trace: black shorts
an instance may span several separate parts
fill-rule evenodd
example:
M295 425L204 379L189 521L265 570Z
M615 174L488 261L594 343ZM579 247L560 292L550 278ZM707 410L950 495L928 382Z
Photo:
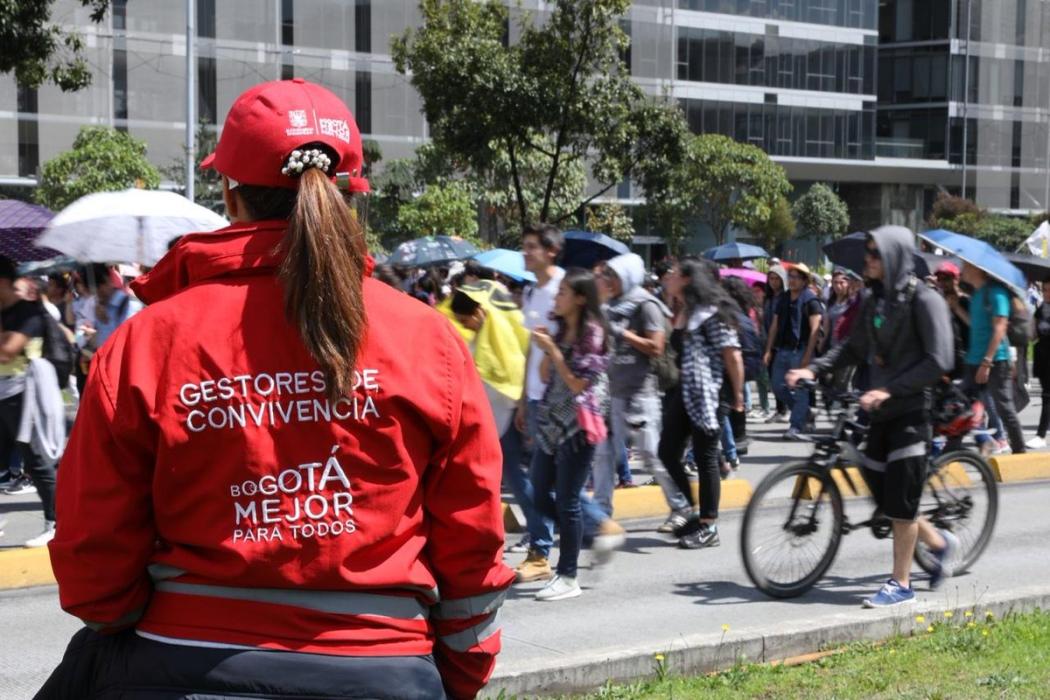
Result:
M911 521L916 519L923 489L927 475L927 456L931 435L929 419L924 411L910 413L884 422L873 423L870 427L864 453L863 474L877 504L884 514L893 519Z

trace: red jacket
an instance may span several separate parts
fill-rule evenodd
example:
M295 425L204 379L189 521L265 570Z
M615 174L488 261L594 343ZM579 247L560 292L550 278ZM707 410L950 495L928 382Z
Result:
M448 321L427 306L368 277L363 286L369 325L352 394L331 403L325 396L323 376L285 317L274 252L286 223L269 221L186 237L154 270L134 283L135 292L150 305L121 326L96 355L57 483L58 531L49 548L63 608L97 627L114 630L133 624L140 633L202 642L343 655L435 655L448 691L455 697L472 697L490 676L501 643L496 614L514 574L500 560L504 535L499 497L502 458L491 412L468 350Z

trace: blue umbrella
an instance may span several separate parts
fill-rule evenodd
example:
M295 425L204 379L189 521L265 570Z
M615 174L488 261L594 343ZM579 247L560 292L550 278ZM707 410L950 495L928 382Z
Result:
M526 270L523 255L520 251L497 248L482 252L474 256L475 260L484 267L519 281L536 282L536 278L534 274Z
M1026 295L1027 283L1024 274L1004 257L1002 253L986 242L946 230L939 229L918 234L921 239L958 257L963 261L980 269L1006 286L1013 292L1022 298Z
M589 269L594 267L596 263L631 252L627 245L604 234L594 232L578 231L569 231L564 234L565 242L561 259L561 265L566 268L577 267Z
M747 260L770 257L769 253L759 246L736 242L732 242L709 249L703 253L703 257L718 262L733 260Z
M458 237L440 235L420 238L402 243L397 248L386 260L386 264L419 267L436 265L469 258L480 252L476 246Z

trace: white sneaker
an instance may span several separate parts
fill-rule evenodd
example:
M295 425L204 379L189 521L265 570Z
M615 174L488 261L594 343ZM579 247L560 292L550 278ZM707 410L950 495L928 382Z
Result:
M582 591L576 578L565 577L556 575L547 585L536 594L535 599L539 601L552 602L577 597L581 595Z
M1026 447L1032 449L1044 449L1048 446L1045 438L1036 436L1026 442Z
M30 548L37 548L46 546L55 536L55 521L45 521L45 527L43 532L39 535L25 542L23 547Z

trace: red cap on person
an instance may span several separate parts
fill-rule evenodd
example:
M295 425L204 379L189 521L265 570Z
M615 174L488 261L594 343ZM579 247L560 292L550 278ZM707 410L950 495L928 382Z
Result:
M238 184L297 189L298 179L285 173L293 152L317 147L332 160L326 171L341 187L353 192L370 192L369 182L362 175L363 153L360 133L352 114L341 99L325 88L300 78L272 81L254 86L239 96L229 110L215 151L201 162L201 169L213 168Z
M940 264L937 269L935 275L945 275L957 278L960 276L960 269L953 263L947 261Z

